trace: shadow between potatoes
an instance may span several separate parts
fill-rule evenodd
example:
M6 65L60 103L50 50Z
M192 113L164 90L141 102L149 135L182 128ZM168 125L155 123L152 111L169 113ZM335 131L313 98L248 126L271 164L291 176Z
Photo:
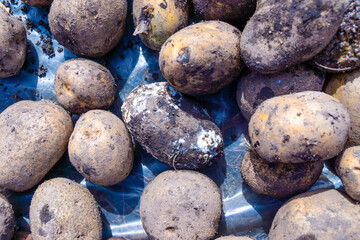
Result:
M324 163L328 170L332 173L337 176L336 170L335 168L335 164L336 158L332 158L334 159L330 159L326 161L324 161Z

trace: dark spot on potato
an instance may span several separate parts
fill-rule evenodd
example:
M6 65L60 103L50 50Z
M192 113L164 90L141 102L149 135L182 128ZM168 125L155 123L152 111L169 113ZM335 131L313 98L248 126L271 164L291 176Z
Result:
M184 65L188 63L189 63L190 59L190 49L187 47L185 47L180 50L178 54L177 61L179 64Z
M260 145L259 141L256 141L254 145L255 148L259 146L260 146Z
M177 228L173 227L168 227L164 230L170 232L175 232L175 229Z
M271 98L275 96L274 92L271 88L267 87L263 87L265 88L262 88L260 92L257 96L258 100L259 99L265 100Z
M98 176L98 174L94 168L89 167L84 164L83 169L83 173L88 176L92 176L93 175Z
M39 228L39 235L45 237L47 236L46 232L41 228Z
M166 0L163 0L163 3L160 3L159 6L164 9L168 8L167 7L167 3Z
M188 0L175 0L175 7L179 8L183 10L185 10L186 6L187 6Z
M288 142L290 140L290 136L288 135L284 135L283 142L284 143Z
M42 207L40 214L40 218L41 222L45 224L50 221L53 217L53 213L49 211L49 206L50 205L46 204Z

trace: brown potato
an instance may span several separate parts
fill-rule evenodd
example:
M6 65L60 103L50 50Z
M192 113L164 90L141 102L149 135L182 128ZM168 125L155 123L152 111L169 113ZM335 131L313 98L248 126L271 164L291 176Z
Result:
M115 80L108 69L96 62L84 59L71 59L61 64L56 73L54 82L56 97L60 104L67 110L76 114L80 114L92 109L106 109L110 108L114 101L116 96L116 87Z
M25 3L32 6L39 7L46 6L50 6L53 0L21 0Z
M219 21L205 21L187 27L177 32L166 41L162 47L159 58L160 69L165 79L177 90L183 93L191 95L201 95L215 93L238 78L244 65L240 57L240 40L241 34L239 30L229 24Z
M102 235L102 225L100 211L96 202L92 194L86 188L75 182L65 178L54 178L41 184L35 192L31 202L29 215L30 217L30 224L32 235L35 240L64 239L100 240Z
M269 235L269 240L298 240L302 239L331 240L343 239L350 240L359 240L360 218L360 207L349 198L345 194L333 189L321 189L314 191L301 194L291 199L280 208L275 217L272 224Z
M322 92L307 91L298 93L271 98L262 103L256 110L249 123L249 133L252 145L261 158L269 162L296 163L314 161L323 161L334 157L342 151L347 139L350 127L350 117L348 112L344 106L335 98Z
M66 150L69 138L73 129L73 125L72 120L68 113L61 107L53 102L48 100L42 100L40 101L21 101L14 104L9 107L0 114L0 187L8 188L14 191L25 191L35 186L55 164L59 160Z
M116 184L123 180L129 175L133 165L134 153L131 137L122 121L115 115L110 112L102 110L92 110L81 116L77 122L69 142L69 155L72 165L88 180L98 185L105 186L111 186Z
M0 196L0 239L3 240L11 240L14 232L15 225L16 227L15 215L11 205L5 197L1 193Z
M140 208L140 215L143 226L150 239L156 239L160 240L171 239L173 240L212 239L215 235L219 226L222 209L222 202L219 187L209 178L205 175L194 171L184 170L182 171L165 171L159 175L145 187L144 191L141 197Z
M51 6L48 18L51 32L59 43L67 48L77 56L91 58L100 57L105 55L117 46L125 31L127 8L127 0L69 0L65 1L61 0L54 0Z
M313 184L317 181L321 174L323 167L323 162L321 161L301 163L294 164L288 163L269 163L261 159L254 151L249 148L245 154L241 162L241 174L243 178L253 191L259 194L275 198L283 198L290 197L310 189Z
M241 77L237 90L237 102L242 114L248 122L258 106L264 101L275 96L279 96L299 92L311 90L312 91L321 91L325 80L325 75L318 73L302 64L301 64L278 73L270 74L266 75L251 71Z

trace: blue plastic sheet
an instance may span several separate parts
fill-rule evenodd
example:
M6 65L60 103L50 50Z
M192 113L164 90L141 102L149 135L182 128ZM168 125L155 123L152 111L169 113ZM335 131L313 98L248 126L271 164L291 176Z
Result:
M243 181L240 174L240 163L248 146L246 141L247 125L236 104L235 95L237 83L234 83L215 95L198 98L221 129L224 135L225 149L224 157L212 166L201 171L215 181L221 189L223 201L223 214L219 230L219 236L232 234L241 235L248 235L256 239L267 239L267 234L273 218L279 208L286 200L273 199L255 194ZM137 145L136 150L134 167L129 177L121 183L111 187L103 187L95 185L85 180L71 165L66 153L51 171L46 175L45 180L56 177L64 177L69 178L87 187L95 197L102 212L103 226L103 240L112 237L125 237L131 239L147 239L146 234L142 227L139 215L139 202L143 189L156 175L169 168L155 159ZM76 56L66 49L59 49L60 45L52 37L46 25L48 9L44 8L40 9L28 6L17 0L8 1L15 16L21 16L23 23L28 26L28 44L29 52L27 58L27 63L19 75L5 79L0 79L0 112L15 102L26 99L37 100L44 98L56 101L54 90L54 74L61 63ZM164 81L158 66L158 53L145 47L137 37L132 36L133 28L131 10L131 1L129 1L129 8L126 34L119 45L107 56L96 60L110 69L117 82L118 90L116 100L111 111L121 118L121 105L131 91L140 83L145 84L158 81ZM13 205L17 220L17 224L20 230L30 231L29 222L29 204L36 188L22 193L7 191L6 194ZM325 188L342 188L341 180L333 174L333 169L325 167L322 175L312 189ZM55 56L50 57L43 52L43 42L40 36L52 38ZM42 64L47 70L46 76L37 76L36 72ZM74 123L78 117L74 114Z

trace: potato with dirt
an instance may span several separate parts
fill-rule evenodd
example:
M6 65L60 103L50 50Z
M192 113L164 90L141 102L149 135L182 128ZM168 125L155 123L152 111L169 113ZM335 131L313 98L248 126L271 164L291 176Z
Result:
M21 0L25 3L32 6L39 7L50 6L53 0Z
M121 108L124 122L132 135L148 153L160 161L176 169L200 169L208 166L221 157L223 153L223 138L220 130L207 113L198 103L186 96L176 91L166 82L144 85L140 85L131 92Z
M344 193L333 189L320 189L315 191L303 193L291 199L280 208L274 219L268 236L269 240L296 240L305 239L328 240L339 240L337 239L355 240L359 240L360 218L360 207Z
M245 63L251 70L264 74L275 73L303 62L311 59L326 47L336 33L339 27L344 15L346 4L346 0L305 0L301 1L285 0L258 0L255 13L247 23L243 31L241 39L241 56Z
M140 215L143 226L150 239L167 240L165 239L180 240L189 240L196 239L209 240L214 238L219 226L222 209L222 200L219 187L209 178L205 175L195 171L184 170L180 171L166 171L160 174L146 186L140 200Z
M68 149L70 161L77 171L81 173L89 181L98 185L105 186L112 186L122 181L129 175L133 165L134 157L134 150L131 137L124 123L115 115L110 112L102 110L92 110L82 115L77 122L69 142Z
M188 0L133 0L133 19L135 27L134 35L138 35L143 43L148 47L156 51L160 51L162 45L171 35L188 25L189 11L188 4Z
M244 236L224 236L226 237L222 237L215 239L218 240L252 240L251 238Z
M323 162L321 161L300 163L295 164L287 163L269 163L261 158L256 152L249 148L242 159L240 171L243 178L253 191L259 194L274 198L287 198L303 192L311 188L312 185L317 181L321 174L323 167Z
M350 117L348 111L338 100L331 96L322 92L309 91L271 98L265 101L257 108L249 123L249 134L252 145L261 158L269 162L296 163L328 160L336 156L342 151L347 139L350 128Z
M96 240L100 240L102 235L102 224L100 211L95 199L88 189L73 181L65 178L54 178L43 183L37 188L31 201L30 209L29 213L32 236L35 240L60 239L73 239Z
M113 76L107 68L93 61L85 59L80 59L76 58L63 62L56 72L54 83L56 97L59 103L67 110L75 114L81 114L93 109L109 109L115 100L117 87Z
M0 115L0 186L15 191L25 191L35 186L42 179L61 157L67 149L67 144L73 129L73 123L69 114L60 106L49 100L32 101L27 100L15 103L3 111Z
M25 27L23 26L21 21L20 21L9 13L4 6L0 3L1 7L0 8L0 78L5 78L13 76L18 74L24 64L26 58L27 44L27 39Z
M266 100L275 96L279 96L304 91L321 91L323 87L325 79L325 75L315 71L303 64L295 66L278 73L270 74L261 74L253 71L249 71L245 74L241 76L237 89L237 102L242 114L248 122L258 106Z
M125 31L127 8L127 0L70 0L66 1L60 0L54 0L51 6L48 18L51 32L57 41L76 55L80 57L94 58L104 56L117 46L121 39Z
M13 210L11 205L5 197L4 195L0 194L0 240L11 240L13 235L16 224L14 211Z
M219 91L227 85L239 77L244 66L240 56L240 42L241 34L239 30L227 23L219 21L206 21L191 25L179 31L172 36L163 44L159 58L160 69L164 77L176 90L189 95L200 95L211 94Z

